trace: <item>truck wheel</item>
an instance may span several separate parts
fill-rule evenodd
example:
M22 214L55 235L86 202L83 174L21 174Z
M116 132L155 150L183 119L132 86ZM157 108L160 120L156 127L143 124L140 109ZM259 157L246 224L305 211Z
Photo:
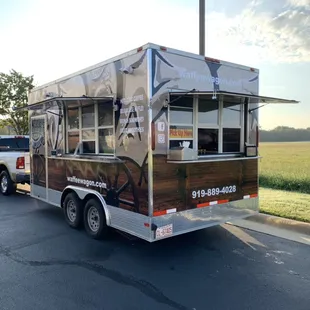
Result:
M63 204L63 208L65 219L69 226L73 228L80 228L82 224L83 218L83 212L81 202L77 195L75 193L71 192L71 193L67 194L64 200Z
M105 213L101 204L97 199L89 199L85 205L84 212L84 223L85 229L88 235L94 239L101 239L107 236L109 228L106 223L106 218Z
M8 172L6 171L2 171L2 172L0 175L0 189L2 194L6 196L13 194L16 190L16 184L14 184Z

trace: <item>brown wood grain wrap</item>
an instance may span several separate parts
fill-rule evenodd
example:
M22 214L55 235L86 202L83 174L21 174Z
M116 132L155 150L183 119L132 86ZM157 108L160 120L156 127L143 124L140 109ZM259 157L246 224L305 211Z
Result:
M220 200L230 200L230 201L243 199L244 195L258 194L258 163L257 159L252 159L216 162L184 163L177 164L173 163L167 163L167 156L154 156L153 162L154 172L154 190L153 194L154 200L154 212L162 211L168 209L175 208L179 211L196 208L198 204ZM234 192L216 194L212 195L212 189L218 188L221 189L227 186L236 186L236 191ZM202 197L192 198L192 191L200 191L203 190L207 193L211 191L211 195Z
M33 180L32 178L32 183L39 186L46 187L46 173L45 156L43 155L38 154L34 154L33 153L31 163L30 161L32 174Z
M58 158L54 159L50 158L48 161L48 172L49 188L62 192L68 185L71 185L95 190L102 194L108 204L117 207L144 214L148 214L148 201L147 168L144 172L145 178L141 178L141 168L133 162L125 159L123 163L107 163L95 161L87 161L71 160ZM76 180L86 180L94 183L88 184L82 183ZM98 187L99 183L106 183L106 188ZM74 177L74 179L68 179L68 177ZM123 190L117 193L122 187Z
M217 162L185 163L176 164L168 163L166 156L154 156L153 166L154 170L153 177L154 190L153 194L154 200L154 212L175 208L179 211L196 208L198 204L218 200L240 200L246 195L257 194L258 190L258 164L257 159L253 159ZM101 193L105 198L108 204L147 215L148 211L148 185L147 164L143 169L129 159L123 159L124 163L104 163L88 161L66 160L58 158L56 159L48 159L48 173L49 187L54 190L63 191L66 186L71 185L93 189ZM236 185L236 192L224 193L201 197L193 199L192 192L204 190L207 194L212 188L221 188ZM108 188L99 188L90 184L81 184L68 180L68 176L80 179L97 182L104 182ZM114 191L126 186L118 197Z

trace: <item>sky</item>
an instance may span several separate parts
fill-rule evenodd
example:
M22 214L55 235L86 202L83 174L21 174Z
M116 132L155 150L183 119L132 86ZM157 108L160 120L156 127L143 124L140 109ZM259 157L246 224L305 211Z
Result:
M128 51L149 42L198 54L199 50L199 30L198 22L199 0L60 0L0 0L0 72L8 73L11 68L27 75L34 75L36 85L46 83ZM310 128L310 0L206 0L206 56L254 67L260 69L260 95L298 100L300 104L288 105L268 105L260 108L260 124L263 129L271 129L277 126L288 126L300 128Z

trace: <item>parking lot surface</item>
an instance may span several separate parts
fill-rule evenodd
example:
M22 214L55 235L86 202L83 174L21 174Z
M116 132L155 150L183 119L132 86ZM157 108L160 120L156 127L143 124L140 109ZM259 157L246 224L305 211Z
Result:
M141 240L129 238L115 232L108 241L96 241L89 238L83 230L77 231L68 227L64 221L61 209L37 201L24 194L18 194L8 197L0 196L0 310L15 309L29 310L38 309L137 310L141 309L156 310L254 309L309 310L310 267L310 246L229 225L215 227L150 244Z

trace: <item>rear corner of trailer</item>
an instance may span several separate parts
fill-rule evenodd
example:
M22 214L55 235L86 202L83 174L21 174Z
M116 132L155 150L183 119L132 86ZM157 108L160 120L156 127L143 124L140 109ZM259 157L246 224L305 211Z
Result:
M259 212L258 193L258 105L258 70L205 58L191 56L187 57L185 53L171 52L162 49L155 52L158 59L153 66L153 70L167 73L167 77L163 76L168 82L157 88L155 96L157 103L153 110L153 125L152 144L154 145L152 166L153 170L153 208L152 221L154 233L154 240L157 240L221 224L234 219L246 217ZM155 76L153 82L160 85Z

